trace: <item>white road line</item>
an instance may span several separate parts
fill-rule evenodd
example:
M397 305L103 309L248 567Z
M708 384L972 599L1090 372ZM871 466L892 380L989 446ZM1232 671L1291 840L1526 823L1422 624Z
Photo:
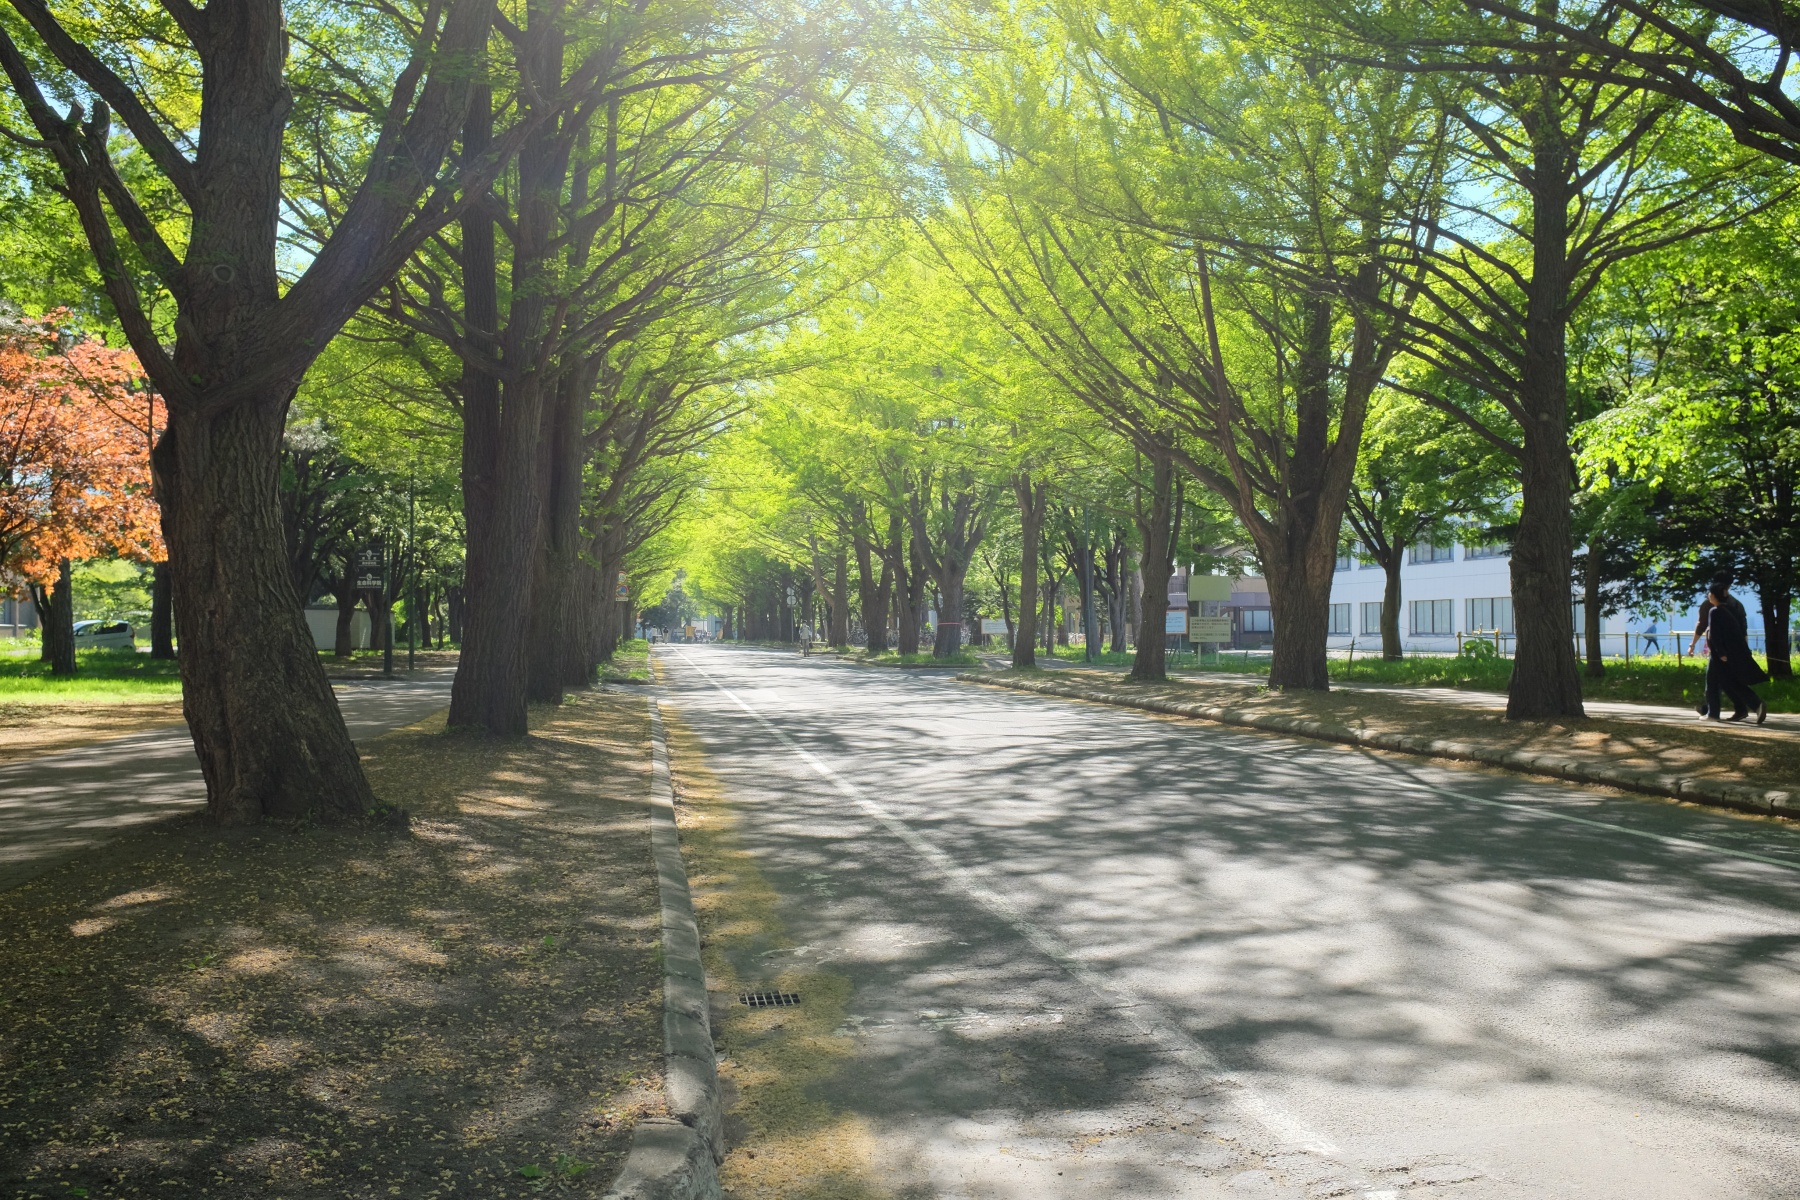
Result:
M1275 1103L1257 1094L1240 1078L1224 1070L1210 1051L1155 1006L1084 964L1057 939L1028 920L1018 908L838 772L802 746L682 651L676 650L680 657L830 784L982 906L1009 925L1028 942L1115 1009L1144 1036L1157 1041L1204 1072L1211 1079L1233 1085L1232 1100L1280 1140L1312 1153L1337 1158L1342 1153L1333 1143Z

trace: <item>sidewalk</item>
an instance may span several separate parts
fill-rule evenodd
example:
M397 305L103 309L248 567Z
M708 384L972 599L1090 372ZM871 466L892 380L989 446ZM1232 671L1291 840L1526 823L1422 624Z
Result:
M1718 734L1756 736L1800 734L1800 713L1770 713L1764 726L1733 723L1703 723L1692 709L1634 702L1589 700L1583 703L1588 717L1683 727L1701 727ZM1412 687L1333 680L1332 691L1355 691L1417 698L1486 711L1503 712L1507 703L1506 693L1451 687ZM1247 673L1179 670L1170 678L1199 686L1214 682L1250 689L1267 687L1267 676ZM1053 671L1077 671L1115 677L1121 675L1117 668L1048 660L1040 655L1038 668ZM1010 657L983 653L982 660L992 670L1010 669Z
M1203 719L1372 748L1460 760L1766 814L1800 816L1800 744L1789 718L1761 727L1705 723L1677 709L1613 702L1588 703L1589 720L1565 723L1505 721L1503 695L1441 688L1340 687L1328 693L1270 692L1261 678L1223 675L1183 676L1162 684L1134 684L1117 671L1065 667L1049 671L963 673L960 680Z
M191 737L184 724L176 724L38 757L0 762L0 891L19 885L65 857L93 847L137 826L202 807L205 791ZM362 739L411 723L448 704L454 668L434 667L391 681L341 682L336 685L340 707L353 738Z

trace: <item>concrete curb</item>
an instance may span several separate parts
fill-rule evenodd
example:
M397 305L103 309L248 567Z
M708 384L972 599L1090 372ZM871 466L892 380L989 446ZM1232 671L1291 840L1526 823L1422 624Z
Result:
M1350 744L1431 757L1475 762L1505 769L1767 815L1800 818L1800 790L1761 788L1719 780L1637 770L1552 754L1500 750L1470 742L1376 731L1366 731L1309 719L1138 696L1095 685L1004 678L971 672L957 675L958 680L1046 695L1091 701L1346 744Z
M651 798L652 849L659 882L664 979L665 1095L672 1117L646 1119L638 1124L622 1172L606 1195L607 1200L718 1200L721 1194L717 1165L723 1160L723 1115L699 937L676 827L666 739L657 700L648 701L653 755Z

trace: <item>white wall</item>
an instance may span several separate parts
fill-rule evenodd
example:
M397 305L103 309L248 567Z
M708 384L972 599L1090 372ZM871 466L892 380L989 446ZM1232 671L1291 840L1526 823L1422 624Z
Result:
M335 650L337 611L335 606L323 607L308 607L305 611L307 622L317 650ZM353 649L361 650L370 648L370 620L366 611L360 605L352 615L351 631Z
M1471 633L1468 599L1510 598L1510 559L1505 556L1470 559L1468 547L1456 546L1451 561L1413 564L1409 551L1401 572L1400 637L1405 650L1456 651L1457 633ZM1362 605L1382 602L1386 574L1377 566L1354 563L1350 568L1337 570L1332 587L1332 604L1350 604L1350 633L1331 636L1329 646L1339 649L1350 647L1379 649L1379 632L1363 633ZM1602 618L1603 648L1610 655L1623 650L1623 632L1643 633L1654 623L1664 652L1673 653L1672 629L1682 640L1683 649L1693 626L1698 596L1693 603L1661 614L1618 614ZM1450 600L1452 633L1437 635L1414 633L1412 601ZM1751 633L1759 639L1763 628L1755 591L1741 586L1733 592L1748 610ZM1633 640L1633 654L1638 653L1639 641Z

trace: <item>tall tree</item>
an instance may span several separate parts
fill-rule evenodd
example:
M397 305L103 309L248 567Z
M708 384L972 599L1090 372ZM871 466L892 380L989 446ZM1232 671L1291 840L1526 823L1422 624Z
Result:
M36 136L16 135L53 159L99 268L111 308L171 415L156 452L156 476L181 637L184 707L207 784L209 815L225 824L271 817L353 818L373 800L313 646L287 568L276 496L281 435L294 391L320 349L425 239L452 218L464 187L496 169L491 156L445 168L487 46L493 0L454 0L390 13L373 9L287 11L278 0L258 0L66 21L43 0L13 0L26 34L0 30L0 62ZM330 192L306 198L289 192L284 163L297 115L317 115L328 102L339 115ZM369 75L338 75L334 87L319 87L336 65L309 37L314 12L324 20L371 21L366 32L411 53L369 56ZM282 222L311 234L299 277L282 279ZM128 164L116 158L114 116L122 122ZM166 328L156 316L165 296L177 315Z

